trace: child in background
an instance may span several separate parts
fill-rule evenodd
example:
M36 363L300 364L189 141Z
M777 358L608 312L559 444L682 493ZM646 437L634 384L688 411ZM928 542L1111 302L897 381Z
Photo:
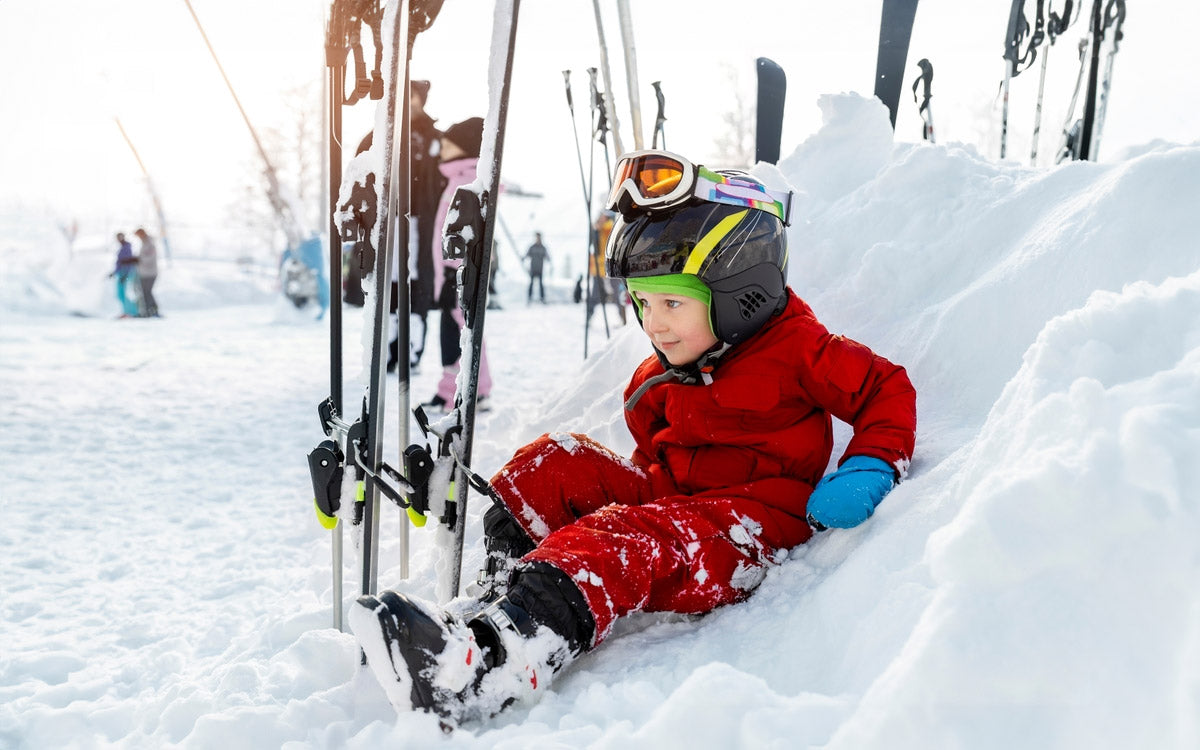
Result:
M636 447L628 460L581 434L546 434L520 450L491 481L494 504L483 517L488 561L473 599L457 599L445 610L393 591L360 598L349 619L376 676L397 709L413 706L456 721L491 716L506 706L544 692L555 673L608 637L617 618L640 610L699 614L746 599L789 549L807 541L814 531L863 523L906 471L915 441L915 393L905 371L858 343L829 333L785 282L791 194L773 191L743 172L715 172L666 152L644 150L620 159L608 208L620 214L606 250L607 274L624 279L654 353L637 368L625 392L625 418ZM833 415L853 426L854 432L836 471L822 477L831 456Z
M438 413L453 406L461 358L460 337L465 319L457 301L456 272L462 261L444 259L442 252L442 229L457 188L475 182L484 124L482 118L475 117L452 125L442 134L439 169L446 182L438 208L435 221L434 244L428 250L433 253L434 298L441 311L440 336L443 371L435 395L422 405L427 412ZM476 411L487 411L492 384L485 345L481 351Z

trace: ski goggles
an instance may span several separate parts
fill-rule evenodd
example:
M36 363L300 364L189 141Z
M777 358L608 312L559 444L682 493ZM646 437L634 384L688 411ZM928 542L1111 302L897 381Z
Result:
M774 215L789 226L793 192L769 189L753 180L737 174L721 174L702 166L694 165L683 157L662 150L643 150L625 154L618 160L612 190L606 204L607 210L625 213L631 210L652 211L678 206L694 197L711 202L758 209Z

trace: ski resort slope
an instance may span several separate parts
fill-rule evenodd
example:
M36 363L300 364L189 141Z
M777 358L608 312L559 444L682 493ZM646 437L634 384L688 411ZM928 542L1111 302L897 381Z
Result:
M824 128L758 175L800 191L791 228L790 281L827 325L907 367L919 393L918 443L910 474L863 527L822 533L773 570L750 601L697 618L642 614L621 622L614 637L562 674L543 701L445 735L431 715L395 712L359 661L353 637L331 629L330 536L315 521L304 455L321 439L315 405L327 393L326 328L263 297L212 301L214 284L177 277L178 305L164 273L161 321L68 316L70 290L45 291L69 276L43 258L5 258L0 373L4 525L0 525L0 748L661 748L1148 748L1188 750L1200 746L1200 272L1200 144L1155 147L1106 162L1035 169L987 160L968 145L894 144L882 104L851 94L822 98ZM621 418L620 390L649 347L636 327L590 328L592 358L582 362L582 310L578 305L526 306L520 293L488 316L495 408L480 419L475 468L488 475L524 442L549 429L583 430L625 453L632 447ZM439 558L431 531L412 529L411 580L399 581L397 514L387 511L384 522L380 584L431 597ZM347 319L348 400L361 388L360 312ZM482 503L474 503L467 528L466 578L479 565ZM413 394L427 399L437 376L435 335ZM347 533L346 601L357 587L354 548Z

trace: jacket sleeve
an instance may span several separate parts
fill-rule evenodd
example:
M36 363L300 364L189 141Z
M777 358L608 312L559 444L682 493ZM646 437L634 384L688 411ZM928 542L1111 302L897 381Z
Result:
M655 424L664 421L664 404L660 399L648 393L638 400L633 409L624 411L626 424L635 442L635 448L631 457L632 462L638 467L645 468L654 463L651 444ZM645 380L653 375L656 367L661 370L654 357L650 357L639 365L626 388L623 398L627 401L632 394Z
M860 455L878 458L892 465L900 477L905 474L915 446L916 410L916 393L904 368L877 355L864 345L850 339L831 334L814 321L813 340L802 348L808 361L800 374L801 384L822 408L853 427L853 436L839 461L839 465L851 456Z

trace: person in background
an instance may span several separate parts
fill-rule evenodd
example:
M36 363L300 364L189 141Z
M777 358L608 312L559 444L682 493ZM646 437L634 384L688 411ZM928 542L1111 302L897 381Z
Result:
M439 168L439 155L441 148L441 134L425 107L430 87L430 81L416 80L411 82L410 104L411 112L411 178L409 240L410 338L409 365L414 370L418 369L425 349L428 325L428 314L435 306L434 258L425 250L435 243L440 243L441 225L435 225L439 200L446 182ZM399 359L394 338L389 350L389 371L394 369ZM393 293L393 305L398 297ZM398 276L392 280L398 283Z
M528 249L523 258L527 260L529 264L528 268L530 279L527 297L527 305L532 302L534 285L536 281L539 290L539 298L542 303L546 302L543 278L544 265L551 261L547 250L543 243L541 232L536 232L534 242Z
M114 270L108 275L116 280L116 294L122 308L121 318L139 317L139 307L135 298L131 295L130 284L136 283L138 260L133 251L132 246L127 239L124 233L117 233L118 250Z
M153 291L158 273L157 248L153 239L144 228L138 228L135 232L135 236L139 239L140 243L137 255L137 269L142 295L142 307L141 314L145 317L161 317Z
M436 413L453 405L461 357L460 334L465 321L457 300L456 272L462 260L445 260L442 251L441 232L437 231L426 250L431 256L433 264L434 298L441 311L440 336L443 371L435 395L422 406L428 411ZM444 225L454 194L458 187L470 184L476 180L478 159L483 135L483 118L474 117L452 125L442 134L439 169L446 182L438 207L434 226L440 228ZM485 345L481 352L476 411L487 411L492 384Z

